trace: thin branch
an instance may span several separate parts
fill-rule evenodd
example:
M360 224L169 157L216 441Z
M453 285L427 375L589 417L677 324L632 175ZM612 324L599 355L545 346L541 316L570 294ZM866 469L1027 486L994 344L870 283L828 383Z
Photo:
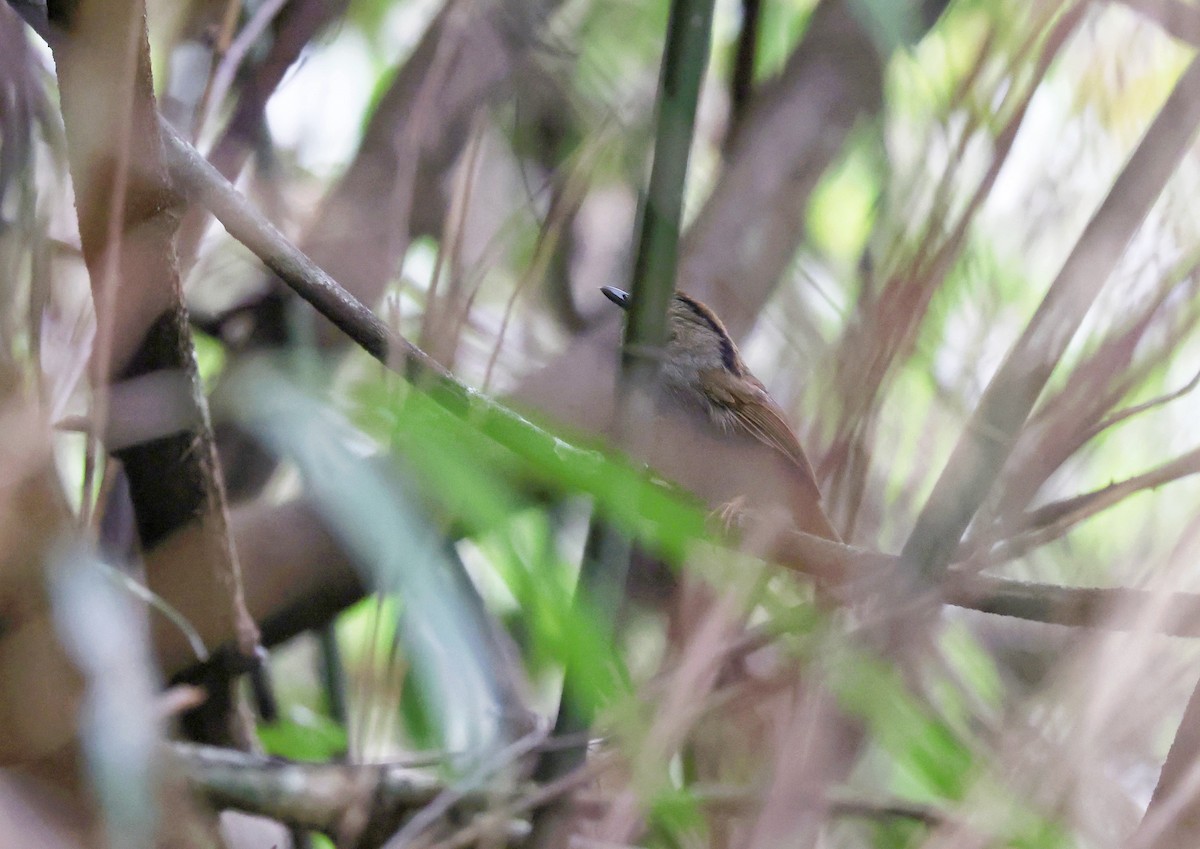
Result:
M1167 755L1145 813L1138 828L1126 843L1135 849L1188 849L1195 845L1197 829L1200 825L1200 683L1194 687ZM1180 565L1194 561L1200 541L1200 522L1193 521L1186 528L1174 548L1171 559Z
M467 145L455 176L452 194L425 297L426 298L416 344L452 370L462 333L462 327L470 313L470 301L463 303L461 252L473 195L479 175L478 166L484 138L484 130L480 116L476 115ZM451 284L444 295L438 291L443 277Z
M193 138L198 135L204 119L209 111L214 100L212 95L217 73L226 64L225 60L234 38L234 33L242 11L242 0L226 0L224 12L214 41L208 76L198 106L194 111L190 125ZM234 68L240 62L240 58L234 61Z
M1195 276L1198 255L1192 254L1169 271L1148 302L1126 325L1110 333L1071 371L1060 388L1044 395L1023 428L996 486L997 496L988 503L986 513L976 516L973 525L981 531L1020 516L1053 473L1095 436L1095 426L1109 417L1118 403L1144 381L1151 370L1168 358L1195 327L1200 314L1193 302L1177 317L1162 314L1164 303L1191 297L1181 286Z
M986 613L1048 624L1116 631L1147 630L1143 624L1131 625L1137 618L1137 611L1152 605L1164 607L1166 613L1148 629L1152 632L1177 637L1200 638L1200 594L1181 592L1169 593L1164 606L1163 593L1123 587L1079 588L970 575L950 570L949 583L943 597L945 602L954 606Z
M1200 46L1200 10L1195 5L1179 0L1120 0L1123 4L1157 25L1172 37L1192 46Z
M1076 28L1088 4L1077 1L1061 16L1045 39L1024 89L1010 88L1000 112L1009 116L995 137L992 159L954 222L946 221L956 169L948 169L935 191L930 219L918 243L919 248L903 268L893 272L878 295L862 305L863 320L851 324L839 347L840 383L847 388L832 444L820 466L823 479L832 476L835 486L828 495L853 523L866 490L873 454L865 444L874 427L888 388L895 376L897 362L910 354L936 294L941 291L962 250L976 218L1009 158L1029 107L1044 77ZM965 162L965 148L972 138L969 125L959 136L958 149L951 161ZM978 119L969 111L968 122ZM853 524L847 523L846 532L853 531ZM978 56L986 56L984 44ZM942 228L950 228L943 238Z
M362 831L374 821L399 822L406 813L425 807L446 789L443 781L403 764L300 764L227 749L176 742L171 746L172 760L194 790L204 795L216 808L231 808L276 819L289 825L341 837L347 813L366 800L370 816Z
M495 791L485 785L485 780L512 766L525 756L538 748L545 738L545 732L538 730L516 741L497 754L468 777L458 786L445 788L418 812L411 817L398 832L387 841L384 849L401 849L416 842L422 834L452 810L461 805L473 795Z
M1073 527L1134 494L1160 486L1200 472L1200 449L1195 449L1150 471L1096 490L1042 506L1024 515L1019 522L1015 533L986 555L987 561L996 562L1014 559L1035 548L1062 537Z
M976 570L955 566L948 571L940 601L953 606L1040 623L1121 631L1129 629L1124 614L1161 603L1162 593L1123 587L1076 587L1021 581L978 574ZM848 576L846 584L838 594L846 603L892 590L891 578L902 568L902 557L846 545L799 532L793 532L781 536L768 556L779 564L804 563L806 570L839 570ZM1183 637L1200 637L1200 593L1172 592L1166 604L1167 614L1154 626L1157 633Z
M192 624L172 605L129 574L102 561L98 561L99 568L113 583L160 614L176 628L187 642L197 661L202 663L209 660L210 654L201 637Z
M377 833L382 823L398 822L410 813L425 814L439 797L453 800L449 806L438 806L435 819L451 811L482 811L469 823L427 849L462 849L495 832L497 825L510 830L514 820L555 802L596 780L602 774L620 761L611 756L601 756L549 783L517 786L507 802L497 803L494 788L460 791L435 776L405 763L377 764L325 764L292 762L226 749L173 742L170 757L192 787L218 808L231 808L276 819L292 826L315 830L336 837L357 837L344 831L349 811L367 799L366 820L358 834ZM873 819L909 819L929 825L943 824L953 817L936 806L895 799L868 798L845 790L834 790L827 799L832 815ZM690 795L704 808L727 815L751 811L761 803L760 790L703 785L692 790ZM572 810L591 819L605 815L614 800L606 796L595 795L578 798L571 803ZM403 831L392 840L398 843Z
M209 159L219 172L231 180L236 178L251 150L253 143L262 136L266 103L305 48L318 32L343 12L349 0L293 0L279 12L270 47L265 56L256 63L252 76L239 89L237 102L223 131L210 150ZM181 267L186 270L194 265L199 244L208 223L208 213L200 206L188 210L180 227L177 246Z
M1128 845L1134 849L1193 849L1200 824L1200 684L1196 685L1190 697L1143 819Z
M304 249L360 299L374 304L394 277L410 239L424 233L438 235L445 218L444 177L460 156L469 136L463 129L476 111L508 90L513 73L544 43L545 24L562 0L533 0L521 3L488 1L445 4L383 94L367 122L359 149L335 187L326 195L302 242ZM321 344L340 342L324 322L318 322L317 333Z
M423 377L451 384L450 389L464 404L470 404L472 394L422 351L394 332L369 309L350 294L306 256L249 205L233 186L164 120L160 124L172 175L189 197L208 208L232 236L258 256L269 269L370 355L394 370L402 364Z
M584 199L602 153L612 141L612 124L606 123L590 133L588 141L559 164L549 180L549 205L537 235L532 258L513 288L513 292L506 304L499 330L485 369L482 385L485 391L490 385L492 374L504 344L514 304L523 292L533 284L546 285L560 322L569 329L580 330L588 323L578 312L571 291L568 257L572 223ZM532 199L535 194L531 188L528 193ZM554 279L560 273L562 279Z
M275 19L278 14L288 0L265 0L254 12L250 19L223 52L218 51L219 61L213 73L208 90L205 92L195 125L197 129L201 127L209 112L215 108L219 109L224 101L235 75L249 51Z
M530 790L510 804L496 811L477 818L471 823L428 849L467 849L478 844L481 839L494 831L497 819L509 819L530 811L534 811L556 802L594 780L604 771L617 762L612 756L601 756L594 758L570 772Z
M1142 403L1128 407L1113 413L1086 431L1082 439L1083 443L1089 441L1104 431L1131 418L1153 409L1170 403L1190 393L1200 384L1200 370L1187 384L1173 392L1162 395Z
M953 821L954 817L939 806L914 802L897 798L891 799L874 798L843 790L830 791L825 800L813 800L813 807L824 805L831 816L877 820L906 819L932 826L942 825ZM687 789L688 796L708 812L723 815L753 814L763 803L761 788L751 788L693 785ZM581 815L591 818L603 816L614 800L606 796L585 795L575 799L574 806Z

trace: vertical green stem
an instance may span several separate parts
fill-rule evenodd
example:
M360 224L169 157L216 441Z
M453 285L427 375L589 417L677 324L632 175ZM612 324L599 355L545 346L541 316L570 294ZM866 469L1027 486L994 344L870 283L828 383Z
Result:
M643 209L631 290L632 298L625 338L625 369L640 379L644 364L650 374L658 362L646 353L662 347L667 339L667 308L675 288L685 183L699 97L710 48L713 0L673 0L671 8L659 87L657 127L651 175Z
M709 55L713 0L672 0L659 86L653 166L641 217L623 359L624 383L637 387L652 379L660 362L657 355L667 341L667 309L675 287L685 182L701 85ZM583 559L578 591L611 634L623 598L631 544L609 524L594 518ZM563 696L555 726L556 737L586 731L591 725L594 706L580 702L571 668L565 675ZM587 748L582 745L549 753L538 763L537 778L548 782L582 763ZM562 812L546 810L538 819L530 846L552 845L555 820L561 821ZM620 413L625 430L637 426L637 407L624 392Z

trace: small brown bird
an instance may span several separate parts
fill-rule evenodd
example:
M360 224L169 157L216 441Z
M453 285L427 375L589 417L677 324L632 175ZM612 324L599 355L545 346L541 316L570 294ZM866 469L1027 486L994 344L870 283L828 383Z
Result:
M709 307L681 292L676 292L668 308L669 336L657 377L664 391L658 407L677 421L680 410L687 421L685 434L660 432L654 446L641 445L635 453L659 457L682 453L678 462L667 463L681 483L711 502L737 503L763 514L778 513L782 507L788 524L802 531L840 542L840 537L823 509L815 474L782 411L757 378L750 373L722 322ZM630 294L614 287L601 287L605 296L624 310L630 305Z

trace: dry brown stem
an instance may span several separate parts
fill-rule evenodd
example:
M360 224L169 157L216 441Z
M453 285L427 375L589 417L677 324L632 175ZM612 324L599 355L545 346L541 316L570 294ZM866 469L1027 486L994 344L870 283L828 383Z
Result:
M144 6L135 0L118 6L97 1L80 3L71 16L52 20L63 32L53 45L84 256L90 275L100 331L91 366L96 397L106 399L109 385L160 372L181 372L187 383L188 425L116 452L127 475L141 544L148 551L181 528L195 528L203 545L199 575L201 597L220 600L213 614L222 621L215 630L235 635L240 652L253 657L259 634L245 607L237 558L228 533L226 507L208 416L207 402L199 383L173 243L181 208L167 175L152 84ZM155 572L148 573L150 586L177 609L191 601L160 593ZM227 739L233 727L209 729L213 739ZM101 404L100 424L107 423L109 407ZM218 727L232 720L225 717L212 720Z

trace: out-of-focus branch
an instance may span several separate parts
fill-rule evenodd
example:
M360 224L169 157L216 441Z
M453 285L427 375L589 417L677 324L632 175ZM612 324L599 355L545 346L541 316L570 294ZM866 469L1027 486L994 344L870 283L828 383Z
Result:
M223 132L213 146L209 158L216 169L228 179L234 180L262 133L266 103L301 53L315 35L344 12L349 0L301 0L287 3L279 13L270 47L265 58L256 64L244 84L240 86L236 106ZM178 241L180 260L184 270L191 267L208 218L203 208L190 208L183 218Z
M1194 845L1200 822L1200 682L1194 688L1185 709L1143 818L1128 844L1133 849L1183 849ZM1194 562L1200 543L1200 523L1193 521L1185 531L1173 554L1182 563Z
M741 8L742 12L741 25L730 83L730 116L726 139L727 147L731 145L739 130L751 99L757 62L757 46L761 13L761 0L742 0Z
M1162 593L1121 587L1068 587L959 573L952 569L948 575L949 586L943 596L946 603L962 608L1039 623L1117 631L1145 629L1146 625L1138 620L1138 611L1152 607L1157 610L1162 604ZM1164 615L1150 627L1156 632L1170 636L1200 638L1200 593L1169 593Z
M1137 620L1136 611L1162 603L1162 593L1121 587L1075 587L1020 581L983 575L971 570L950 568L940 600L953 606L1029 621L1076 627L1122 630L1130 627L1123 622ZM892 576L903 567L901 557L838 543L802 533L791 533L779 538L768 558L785 566L791 563L805 563L804 569L820 574L830 570L848 575L843 592L847 602L867 597L878 588L889 589ZM1200 593L1170 593L1164 615L1154 625L1160 633L1186 637L1200 637Z
M51 430L37 392L7 364L0 364L0 477L0 552L0 729L0 843L6 845L73 847L146 846L156 818L146 808L156 804L170 826L171 843L182 848L219 845L175 782L147 782L158 729L153 712L153 671L140 613L98 567L99 557L73 531L75 520L55 467ZM192 570L192 581L203 584L203 570ZM229 623L225 610L218 610L218 620ZM120 768L103 776L119 760Z
M412 235L439 232L445 217L447 201L443 180L469 138L468 126L477 109L500 93L516 68L539 43L542 21L557 6L557 0L538 0L532 3L447 3L380 100L367 125L358 152L337 186L327 196L301 243L305 251L362 302L376 304L394 274ZM339 344L338 335L323 321L318 333L324 344Z
M39 413L37 398L30 390L20 391L22 383L12 368L0 362L0 424L6 436L0 442L0 461L4 483L0 488L0 549L3 553L3 566L0 570L0 728L0 765L37 760L68 747L77 730L77 715L85 684L55 634L44 571L54 541L71 522L71 510L54 467L54 457L47 427Z
M225 499L215 455L205 395L200 387L173 243L182 206L167 173L154 95L144 4L137 0L119 3L85 0L52 9L51 22L62 35L52 41L82 248L90 278L98 330L91 362L97 435L108 431L109 387L173 375L180 377L177 397L150 399L157 406L177 405L183 412L180 424L159 435L113 451L128 477L130 496L143 549L148 551L182 528L193 528L203 542L197 591L217 604L214 619L216 632L235 634L239 652L254 658L259 632L245 609L237 560L228 533ZM235 733L233 716L208 718L215 725L202 733L207 739L226 740ZM174 608L187 603L162 591L152 570L148 584ZM111 406L117 417L135 405Z
M803 237L808 198L830 162L837 156L853 126L865 115L877 113L882 97L882 63L876 46L848 1L823 0L813 13L807 31L777 78L760 85L728 150L725 165L711 195L687 234L680 266L680 285L714 307L735 337L748 331Z
M1089 441L1104 431L1140 414L1170 403L1188 394L1200 384L1200 371L1189 382L1177 390L1153 398L1148 401L1122 409L1108 416L1087 431L1084 436Z
M951 218L949 200L955 169L950 167L936 191L930 215L915 253L903 267L891 272L881 286L864 286L860 292L856 318L849 323L832 359L837 365L837 383L842 389L834 434L818 468L820 478L834 481L827 495L846 532L852 534L864 495L868 488L873 454L868 445L899 363L910 356L933 300L950 275L980 209L1009 159L1016 137L1042 80L1083 17L1087 3L1076 0L1053 25L1035 59L1030 79L1009 93L1000 112L1008 117L997 130L991 160L956 218ZM957 157L960 161L973 132L969 124L961 133ZM988 54L981 46L978 68ZM968 89L958 92L965 98Z
M1062 537L1073 527L1132 495L1200 472L1200 449L1196 449L1147 472L1087 493L1044 505L1024 515L1006 529L1008 536L999 546L984 555L985 560L995 562L1014 559L1035 548Z
M300 764L226 749L177 743L172 745L172 760L194 790L202 794L218 809L232 808L269 817L295 827L323 832L338 840L340 845L356 845L364 833L382 834L395 829L406 815L431 803L445 788L444 783L428 773L400 765Z
M1200 61L1192 60L1108 194L1082 234L1032 320L991 381L917 521L903 551L903 560L927 581L936 583L948 564L969 522L990 490L1039 394L1099 291L1098 281L1106 280L1118 258L1177 165L1200 124Z
M171 746L172 760L194 790L206 796L217 808L229 807L270 817L295 826L315 830L354 843L360 834L382 834L390 824L426 806L449 789L443 781L427 772L402 764L315 764L288 762L224 749L177 743ZM474 821L435 845L437 849L469 846L500 831L521 835L524 828L516 818L545 806L580 785L593 783L598 771L588 766L551 783L515 787L508 802L496 798L494 789L459 793L455 809L462 814L478 812ZM871 819L909 819L928 824L940 824L953 818L938 807L893 799L871 799L844 790L834 790L826 801L832 815ZM690 787L690 795L704 808L729 815L746 815L761 805L760 791L744 787ZM602 817L614 803L612 799L596 793L576 799L571 809L585 817ZM353 832L352 814L356 811L367 817Z
M1196 835L1200 828L1200 694L1200 684L1192 691L1144 817L1137 831L1127 845L1134 849L1191 849L1195 844Z
M1143 381L1154 368L1169 359L1200 320L1200 309L1189 300L1198 259L1192 255L1171 269L1148 302L1125 326L1115 329L1070 371L1062 385L1051 393L1046 394L1022 430L1005 465L993 504L988 505L990 516L978 516L975 523L980 529L1019 517L1046 482L1071 457L1100 432L1128 417L1172 399L1169 395L1110 415L1117 403ZM1188 304L1182 311L1165 306L1170 302Z
M1120 0L1123 4L1159 26L1173 37L1185 43L1195 46L1200 46L1200 10L1193 4L1179 0Z

